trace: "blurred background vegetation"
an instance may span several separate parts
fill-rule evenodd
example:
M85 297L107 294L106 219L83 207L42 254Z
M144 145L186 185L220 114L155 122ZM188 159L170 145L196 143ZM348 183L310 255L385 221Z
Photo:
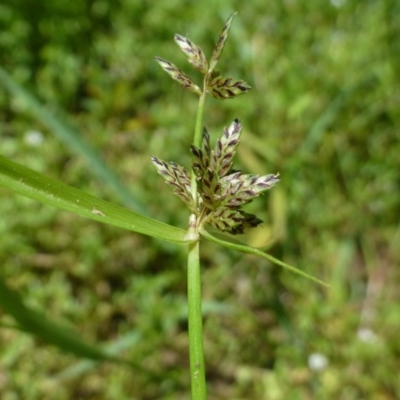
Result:
M145 208L148 215L185 229L188 215L181 203L164 184L149 161L152 154L188 166L197 99L173 82L154 61L155 55L168 59L197 79L173 40L174 33L186 35L210 55L222 26L232 11L238 11L218 69L225 74L247 81L252 87L251 93L230 101L207 100L204 122L214 138L236 117L245 126L236 165L251 173L281 173L282 182L275 189L246 208L260 216L266 223L242 239L332 284L329 291L256 257L235 253L205 242L202 247L206 367L210 399L400 399L400 342L397 335L400 330L400 193L400 4L397 0L367 1L336 0L326 1L158 1L121 0L65 1L3 0L0 5L0 66L53 113L78 130ZM111 363L97 364L82 361L17 330L5 327L14 321L0 310L0 395L4 399L187 399L190 394L186 313L186 254L181 248L90 221L35 202L0 188L0 257L2 277L23 295L25 302L76 330L82 337L95 343L118 343L130 339L123 355L141 366L135 370ZM121 204L118 194L94 174L89 163L51 132L15 95L0 87L0 154L40 172L108 200Z

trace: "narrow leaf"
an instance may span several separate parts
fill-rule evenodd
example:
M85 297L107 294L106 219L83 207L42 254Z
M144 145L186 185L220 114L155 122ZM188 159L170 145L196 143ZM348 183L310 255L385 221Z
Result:
M108 361L106 360L122 361L106 353L98 347L87 342L80 338L80 336L67 328L51 321L43 314L31 308L25 306L18 293L9 288L4 281L0 277L0 305L2 309L16 320L22 329L38 337L48 343L56 346L61 349L72 353L78 356L95 360L99 360Z
M111 361L121 360L117 354L125 354L128 350L130 351L139 343L143 340L143 335L137 330L132 330L127 334L123 335L110 342L102 344L102 347L107 354L114 356ZM84 374L99 368L99 361L93 360L82 360L73 364L65 369L50 376L50 378L57 382L59 384L68 384L69 381L83 378ZM165 379L166 371L154 371L143 365L143 362L131 360L128 361L122 360L122 362L143 374L144 373L153 380L158 380Z
M72 212L79 215L101 222L170 242L178 244L184 244L189 242L185 238L185 231L141 215L90 195L82 191L50 178L5 158L0 155L0 185L4 186L18 193L54 207Z
M329 287L329 284L311 275L310 275L299 269L283 262L268 254L257 249L247 246L229 242L217 238L206 231L207 230L201 229L200 233L203 237L222 246L246 253L257 255L270 261L271 262L312 281L327 287Z
M75 379L82 379L83 375L98 368L98 362L90 360L83 360L69 366L53 375L51 377L59 383L65 383L68 381ZM120 354L132 349L143 339L143 335L136 330L134 330L117 338L110 342L104 344L104 350L108 354L112 355L116 357ZM143 371L144 369L143 364L137 365L133 365L132 360L128 363L136 369ZM147 374L152 375L151 371L146 371Z

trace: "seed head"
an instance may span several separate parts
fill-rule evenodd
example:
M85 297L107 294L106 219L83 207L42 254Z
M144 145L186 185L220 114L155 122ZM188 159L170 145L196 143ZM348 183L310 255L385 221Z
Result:
M188 60L194 67L196 69L204 74L206 74L208 70L208 63L206 58L202 49L187 38L177 34L174 36L175 41L188 58Z
M153 164L156 168L159 174L163 177L165 181L172 189L173 193L183 200L188 206L193 212L195 209L194 200L191 193L191 183L188 175L186 170L181 166L173 162L168 163L153 156L151 160Z
M236 15L236 11L230 15L230 16L224 26L220 34L220 35L213 52L210 63L209 73L211 73L214 69L222 53L225 43L227 39L230 27L234 17Z
M231 78L225 78L216 74L210 74L207 78L206 84L206 88L207 92L211 94L214 98L221 99L226 99L233 98L250 90L251 88L247 83L242 80L235 80Z
M165 71L176 81L182 85L185 88L199 95L203 94L202 93L199 87L195 84L192 81L187 75L172 63L159 57L155 57L156 60L162 68Z
M234 120L228 128L224 128L223 134L218 140L213 151L210 146L210 138L208 132L204 128L203 135L202 148L197 148L192 145L191 150L193 156L192 166L197 178L197 188L200 201L199 207L204 211L198 211L198 215L207 215L203 220L220 230L234 234L243 233L246 228L256 226L262 221L255 216L244 212L241 207L272 187L279 181L279 174L259 175L246 175L239 171L232 172L233 158L240 140L242 127L238 120Z

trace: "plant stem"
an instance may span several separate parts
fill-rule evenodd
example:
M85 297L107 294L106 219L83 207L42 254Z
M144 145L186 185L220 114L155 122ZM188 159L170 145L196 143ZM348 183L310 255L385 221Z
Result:
M199 254L199 239L189 244L188 265L188 314L189 336L190 367L191 377L191 384L192 400L206 400L206 395L205 368L204 363L203 337L202 320L201 280Z
M202 94L199 99L196 118L194 135L193 142L194 146L198 148L201 146L202 134L202 123L204 108L205 99L207 94L205 89L206 87L206 77L204 80L204 86ZM197 203L197 185L196 176L192 170L191 183L191 191L193 198L195 198Z
M197 111L195 128L193 144L197 147L200 147L201 143L202 133L202 123L206 93L205 89L203 89L203 92L199 99L199 102Z
M199 241L198 236L196 240L189 244L188 263L188 315L189 343L190 363L192 400L206 400L206 388L204 358L203 341L202 312L201 279L199 249ZM203 92L199 100L197 111L193 143L195 147L200 147L202 138L202 123L206 93L206 79L205 77ZM192 170L191 183L191 193L196 202L198 201L197 184L195 173ZM189 231L197 229L196 218L194 214L190 217Z

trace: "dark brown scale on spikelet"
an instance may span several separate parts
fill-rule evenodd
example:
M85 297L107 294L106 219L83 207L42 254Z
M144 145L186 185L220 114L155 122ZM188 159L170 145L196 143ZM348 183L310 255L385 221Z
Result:
M251 89L251 88L247 83L242 80L235 80L231 78L225 78L221 76L212 74L207 77L206 88L207 92L217 99L229 99L245 93Z
M202 93L199 87L195 84L192 81L187 75L172 63L159 57L154 57L164 71L166 71L173 79L179 83L185 88L197 94L201 95Z
M231 24L236 13L232 13L225 24L220 34L212 55L210 63L210 67L209 72L213 71L221 55L226 42Z
M191 192L191 183L186 170L181 166L173 162L168 163L153 156L151 160L153 164L156 168L159 174L163 177L165 181L172 189L174 194L175 194L179 197L188 205L190 209L194 211L195 207L193 198Z
M175 41L188 58L188 60L194 67L196 69L204 74L206 74L208 70L208 63L206 58L202 49L187 38L177 34L174 36Z
M211 168L213 168L218 176L220 178L224 177L230 170L232 166L233 162L233 158L236 152L236 149L240 141L241 126L237 118L228 128L224 128L223 135L219 139L216 144L215 148L211 154Z

